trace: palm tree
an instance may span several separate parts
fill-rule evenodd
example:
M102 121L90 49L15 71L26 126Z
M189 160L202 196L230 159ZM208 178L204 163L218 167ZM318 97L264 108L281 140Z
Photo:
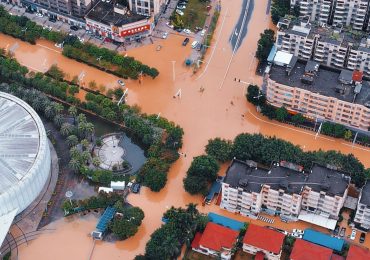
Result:
M63 116L62 116L59 114L58 114L54 117L53 121L57 128L60 129L61 125L63 124L64 120Z
M62 104L55 102L53 102L54 110L56 114L60 114L64 109L64 106Z
M84 140L80 140L82 141L80 142L84 150L86 150L89 146L89 141L86 139L82 139Z
M80 138L85 137L86 125L86 123L84 122L79 122L78 125L78 134Z
M75 146L71 148L69 152L70 153L70 157L76 159L76 160L80 160L81 154L79 150L75 147Z
M81 167L81 165L80 161L75 158L72 158L69 163L68 165L74 172L78 172Z
M48 107L47 105L44 111L45 116L49 119L52 119L53 118L55 114L54 107L52 105L48 105Z
M90 142L92 139L92 134L93 134L95 129L94 128L94 124L93 124L89 122L87 124L86 122L85 130L84 134L87 136L90 136L91 137Z
M43 108L43 104L41 99L39 98L37 98L32 101L32 106L35 110L36 111L41 111Z
M78 113L77 119L78 123L82 123L82 122L86 123L87 122L86 115L81 113L79 115Z
M187 207L186 211L191 215L193 219L197 216L199 212L197 208L196 209L197 205L198 204L190 203L187 206Z
M69 147L72 147L77 145L78 144L78 140L77 136L73 135L69 135L71 136L68 136L66 141Z
M82 151L81 157L82 161L86 164L91 160L91 156L89 152L88 151L84 151L83 153Z
M167 237L163 244L163 247L166 252L167 252L167 256L169 256L172 258L179 255L180 251L180 243L177 238L176 235L173 234L169 237Z
M74 129L73 125L72 125L69 123L63 123L61 126L61 127L60 131L63 136L67 136L71 134L72 133Z
M92 160L92 164L96 167L98 167L99 166L101 162L99 158L100 157L93 157Z
M73 117L74 121L75 124L75 120L78 112L76 107L74 106L70 106L68 110L68 113Z

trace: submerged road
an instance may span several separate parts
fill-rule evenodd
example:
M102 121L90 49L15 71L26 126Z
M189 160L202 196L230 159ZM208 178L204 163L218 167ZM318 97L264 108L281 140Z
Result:
M181 45L184 37L171 35L165 40L159 39L152 45L130 50L128 54L147 64L158 68L161 74L154 80L145 77L140 85L137 81L126 80L126 84L130 90L127 102L131 105L138 104L145 113L160 114L182 126L185 132L182 151L188 155L181 158L171 167L166 187L157 193L151 191L144 186L140 194L130 194L128 200L132 205L141 207L145 213L145 218L136 235L122 242L113 243L103 242L96 243L92 259L133 259L136 255L144 252L146 243L154 230L160 227L162 213L172 206L184 206L191 202L201 204L202 200L201 196L191 196L183 190L183 179L193 157L204 153L204 147L209 139L217 137L232 139L238 134L244 132L276 136L292 142L307 151L319 149L340 151L344 153L352 153L370 168L370 150L357 146L352 146L344 141L319 135L316 140L314 133L269 120L256 112L254 107L246 102L244 95L247 84L242 82L253 82L261 85L261 78L254 75L255 63L250 54L255 52L260 33L271 26L269 19L266 20L267 0L254 1L253 10L245 27L248 31L228 67L228 64L233 53L230 42L230 33L234 32L240 18L229 15L244 12L242 0L223 0L222 5L221 18L214 38L218 42L213 53L209 52L205 59L209 64L203 76L196 81L198 74L193 74L191 69L183 65L191 50L190 46L185 47ZM20 259L34 260L39 259L72 260L87 259L91 245L91 239L88 235L97 223L94 216L77 219L64 219L51 225L57 230L52 234L45 234L27 246L22 246L20 250ZM0 35L0 47L12 46L16 41L20 45L15 51L15 56L22 64L43 71L54 62L72 77L84 72L85 83L95 79L98 85L104 84L107 89L116 87L118 78L64 57L50 43L43 41L37 43L43 46L30 45L10 37ZM250 219L228 213L213 205L199 208L204 212L211 211L245 221ZM294 228L292 224L283 224L278 222L275 224L288 229ZM182 96L174 99L173 94L181 90ZM302 229L307 226L295 223L294 227ZM162 45L161 51L156 51L157 43ZM224 87L220 89L219 86L224 77ZM173 82L173 70L176 74L176 80ZM220 172L222 173L227 169L225 164ZM264 225L267 223L256 221L256 224ZM234 78L242 79L240 83L235 81ZM221 32L221 22L223 27Z

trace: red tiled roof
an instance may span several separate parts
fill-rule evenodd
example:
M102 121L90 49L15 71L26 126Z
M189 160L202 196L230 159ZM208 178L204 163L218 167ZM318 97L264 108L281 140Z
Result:
M226 248L231 249L236 241L237 237L240 233L236 231L222 226L211 222L209 222L206 227L203 233L199 242L199 245L216 251L220 251L222 247L223 248Z
M348 252L347 257L346 259L349 260L359 260L359 259L363 260L367 259L368 260L370 259L370 253L369 249L365 249L357 246L351 245Z
M352 80L354 81L361 82L363 77L363 72L356 70L353 71Z
M290 258L292 260L311 260L313 255L314 257L315 255L315 260L330 260L332 256L333 252L331 249L320 246L306 241L301 239L296 239L293 248Z
M264 258L265 254L261 251L258 251L254 259L257 260L264 260Z
M194 248L199 248L199 243L202 236L203 235L199 232L198 231L195 235L195 236L191 244L191 247Z
M345 257L335 254L332 254L331 259L329 260L345 260Z
M256 225L250 224L244 237L243 242L245 244L251 245L255 247L269 251L278 254L280 253L284 238L284 234L278 232L273 230L262 227Z

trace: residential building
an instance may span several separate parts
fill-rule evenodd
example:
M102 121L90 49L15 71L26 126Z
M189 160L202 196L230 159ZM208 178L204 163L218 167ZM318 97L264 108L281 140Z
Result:
M86 17L86 27L95 34L119 42L128 41L145 37L151 34L153 26L153 19L132 12L126 7L108 2L99 1L87 14Z
M252 161L242 161L234 159L228 169L224 180L222 184L222 195L220 207L234 213L238 213L245 216L255 217L262 211L271 215L278 215L283 219L289 221L296 221L299 219L330 228L334 230L337 217L347 195L350 178L331 166L321 166L315 163L311 170L304 172L303 167L283 161L279 163L275 163L270 169L258 168L256 163Z
M315 21L322 25L328 24L331 25L338 25L350 26L356 30L365 30L368 28L369 16L369 0L291 0L291 4L293 7L297 3L300 7L300 15L309 17L311 22Z
M130 9L131 10L136 13L139 14L147 16L154 16L160 13L161 12L161 8L165 5L168 0L128 0L129 5Z
M346 259L347 260L357 260L362 259L360 260L370 259L370 250L367 248L363 248L358 246L352 245L351 245L348 252Z
M368 181L364 186L361 191L355 216L354 221L357 226L363 229L368 230L370 229L370 182Z
M333 250L332 250L328 248L311 243L302 239L297 238L294 243L292 251L290 255L290 260L311 260L313 255L314 257L315 255L315 260L331 260L331 258L333 254Z
M274 230L252 224L250 224L247 229L246 233L243 239L243 251L253 255L262 254L265 256L260 259L276 260L280 259L285 235L281 233Z
M221 256L221 259L226 260L231 259L232 253L232 249L235 245L239 232L223 226L216 224L212 222L209 222L206 227L203 233L196 233L191 245L192 249L197 252L207 255L216 256Z
M267 101L272 105L279 107L284 106L292 113L301 113L308 118L317 121L328 121L342 124L355 129L366 131L370 128L370 85L368 81L362 81L362 72L354 71L329 69L324 67L322 69L318 63L312 61L304 62L306 61L291 62L297 60L293 58L294 57L278 51L275 56L275 60L265 75L265 83L263 89L266 94Z

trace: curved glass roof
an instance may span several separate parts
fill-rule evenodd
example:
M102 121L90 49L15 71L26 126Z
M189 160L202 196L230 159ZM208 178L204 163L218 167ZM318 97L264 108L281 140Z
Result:
M16 184L25 177L34 164L39 148L39 131L38 124L34 118L35 116L39 120L37 114L23 101L8 94L0 92L0 194L6 190L9 187Z

